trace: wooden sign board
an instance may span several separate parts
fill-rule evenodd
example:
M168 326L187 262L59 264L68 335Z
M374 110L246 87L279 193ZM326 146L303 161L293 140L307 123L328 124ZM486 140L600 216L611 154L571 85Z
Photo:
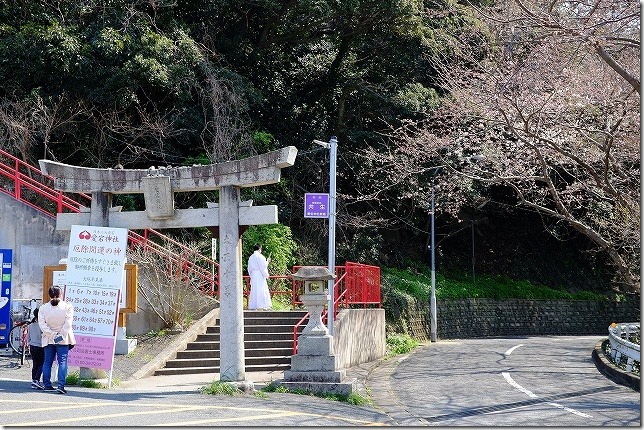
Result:
M138 266L134 264L125 263L126 288L124 292L124 303L122 303L118 314L135 313L137 309L137 292ZM48 293L49 287L58 283L56 278L58 277L66 271L66 264L51 266L45 266L44 269L43 295L43 299L42 303L46 303L50 300Z

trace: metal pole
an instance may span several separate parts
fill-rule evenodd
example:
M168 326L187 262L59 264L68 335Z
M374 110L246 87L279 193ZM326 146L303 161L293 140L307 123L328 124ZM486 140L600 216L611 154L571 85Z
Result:
M329 203L329 232L328 255L328 270L335 275L335 234L336 212L336 170L337 148L337 140L336 136L331 136L329 143L330 155L330 180ZM328 283L329 298L327 323L330 336L334 334L334 303L335 299L334 284L335 280L331 279Z
M430 324L430 338L431 342L436 342L437 317L435 287L435 246L434 223L434 179L432 176L431 191L431 287L430 310L431 317Z
M471 220L471 230L472 250L472 268L473 284L474 286L476 282L475 275L475 237L474 224L474 220Z

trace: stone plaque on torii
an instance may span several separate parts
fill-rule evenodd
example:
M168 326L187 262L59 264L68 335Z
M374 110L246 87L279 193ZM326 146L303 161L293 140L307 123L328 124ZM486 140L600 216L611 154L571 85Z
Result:
M239 189L276 183L280 181L282 168L293 166L297 153L297 148L290 146L278 150L240 160L236 160L217 164L141 169L107 169L79 167L46 160L38 160L42 173L54 178L54 188L60 191L76 193L92 193L91 208L82 208L80 213L57 213L56 230L70 230L72 225L83 225L140 229L206 227L219 229L220 251L219 255L221 323L220 381L245 382L245 370L242 272L240 226L278 223L277 205L252 206L252 201L241 202ZM207 208L187 209L174 209L174 192L219 190L219 203L209 203ZM146 210L121 212L121 207L112 207L112 195L117 194L128 194L143 193Z

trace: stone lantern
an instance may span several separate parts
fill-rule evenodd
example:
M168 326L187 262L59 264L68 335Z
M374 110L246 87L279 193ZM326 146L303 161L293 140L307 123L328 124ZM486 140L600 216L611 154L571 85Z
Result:
M314 266L303 266L296 273L292 275L292 279L304 281L304 294L300 295L300 299L310 314L309 320L301 335L306 336L327 336L329 332L327 328L322 322L321 315L325 306L329 299L327 288L328 280L335 279L336 275L331 273L326 267Z
M343 383L346 374L346 370L338 370L333 348L333 337L329 333L321 318L322 311L329 299L326 288L328 281L337 277L326 268L317 266L304 266L292 275L292 279L304 281L304 293L299 297L310 314L309 321L298 338L298 344L297 353L291 357L291 369L284 371L284 379L278 383L290 389L301 389L318 393L326 393L349 394L353 391L355 382ZM328 318L333 318L332 309Z

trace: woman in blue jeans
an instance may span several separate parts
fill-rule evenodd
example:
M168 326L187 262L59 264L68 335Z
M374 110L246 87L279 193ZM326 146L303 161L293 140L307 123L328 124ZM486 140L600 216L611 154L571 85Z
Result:
M75 344L75 339L72 328L74 307L69 303L61 300L61 290L59 286L51 286L48 292L50 301L40 307L38 318L38 323L42 333L42 343L44 350L43 381L44 390L49 391L56 391L61 394L66 394L65 385L68 367L67 362L68 354L70 346ZM57 357L58 367L58 383L56 388L53 387L51 381L51 373L54 357Z

